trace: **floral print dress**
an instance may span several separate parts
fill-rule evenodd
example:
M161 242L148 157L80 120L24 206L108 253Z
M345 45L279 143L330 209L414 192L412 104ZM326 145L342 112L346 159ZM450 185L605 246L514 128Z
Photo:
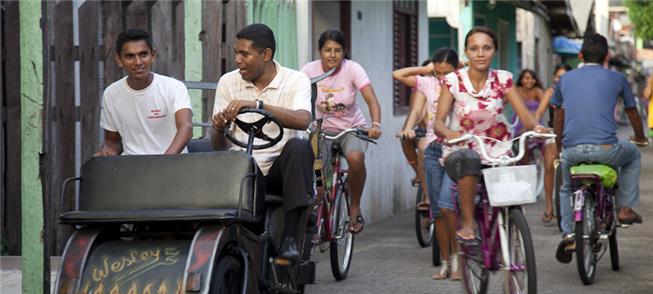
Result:
M449 128L454 131L486 137L494 138L485 140L487 154L495 158L510 153L511 149L510 141L511 137L503 111L504 105L504 97L513 85L512 74L507 71L490 69L486 82L480 91L475 90L469 78L468 68L464 68L447 75L444 81L454 99L452 111L449 117ZM473 149L481 156L483 164L491 164L483 159L481 150L476 141L469 141L462 145L443 146L443 159L456 150L467 148Z

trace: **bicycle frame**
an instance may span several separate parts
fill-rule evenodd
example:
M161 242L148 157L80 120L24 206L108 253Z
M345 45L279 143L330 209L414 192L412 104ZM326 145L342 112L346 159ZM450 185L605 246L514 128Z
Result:
M573 196L571 199L574 210L574 222L581 222L583 218L583 213L586 200L586 195L593 195L596 204L594 216L597 224L602 224L606 223L611 226L606 228L611 235L616 224L614 218L616 215L616 207L614 204L614 190L605 188L601 183L599 177L595 175L574 175L572 178Z
M481 235L480 247L483 260L484 267L492 271L500 270L513 271L523 271L524 267L511 267L510 257L508 245L508 238L507 229L509 226L508 217L508 212L511 207L491 207L484 184L478 183L477 194L480 198L476 208L475 216ZM500 249L501 250L504 267L499 268L497 258ZM457 193L457 187L454 183L452 197ZM459 209L456 207L456 213L460 214ZM460 246L463 251L465 246Z
M314 240L315 243L319 243L331 241L338 239L342 236L335 236L335 227L334 220L332 217L336 208L338 193L337 189L338 185L346 185L342 181L342 175L347 172L342 168L340 163L341 157L338 151L332 150L332 161L333 171L331 183L330 192L325 194L319 202L317 220L318 220L317 233L318 238L321 238L323 229L325 233L323 239Z

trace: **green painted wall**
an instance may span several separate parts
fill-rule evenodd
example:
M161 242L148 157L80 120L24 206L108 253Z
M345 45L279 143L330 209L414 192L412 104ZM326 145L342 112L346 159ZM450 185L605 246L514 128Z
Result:
M42 149L42 133L43 77L42 34L39 24L41 16L41 1L35 0L20 1L19 11L20 25L20 46L21 50L20 59L21 127L22 132L21 137L22 146L21 155L21 172L22 180L21 184L22 230L22 287L23 293L43 293L43 242L42 238L43 222L43 214L41 181L39 177L39 153Z
M289 68L298 69L297 24L295 1L291 0L247 0L247 20L248 24L255 23L262 23L267 25L273 30L276 41L276 48L275 59L284 66Z
M494 68L508 70L517 75L521 69L519 68L518 59L517 41L516 36L516 10L515 6L506 3L498 2L494 8L487 7L488 1L474 1L473 13L474 25L482 25L491 28L497 35L499 39L499 51L495 57L492 66ZM499 23L502 21L507 22L507 38L499 33ZM501 63L501 54L507 58L507 68L502 68Z
M456 49L458 48L458 30L449 26L445 18L429 18L429 57L431 57L435 51L439 48L444 47L448 47Z
M202 5L201 0L186 0L184 3L184 17L185 49L185 74L184 79L188 81L201 81L202 77L202 45L199 39L199 35L201 31L201 25L202 17L201 13ZM193 121L198 122L202 120L202 111L201 90L189 90L193 111ZM193 137L196 138L202 136L202 127L193 127Z

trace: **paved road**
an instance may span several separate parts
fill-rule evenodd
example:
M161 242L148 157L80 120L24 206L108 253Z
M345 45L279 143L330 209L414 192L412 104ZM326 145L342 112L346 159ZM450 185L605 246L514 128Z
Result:
M430 277L436 270L430 263L431 254L429 248L424 249L418 248L413 227L413 214L408 211L367 227L363 233L357 237L352 268L349 276L345 281L337 282L331 276L328 253L317 255L318 265L318 274L317 285L312 285L307 288L307 293L325 294L340 293L459 293L462 287L459 283L451 281L434 281ZM600 261L594 284L590 286L583 286L578 276L575 260L570 264L560 264L555 260L554 253L561 236L555 226L545 226L539 219L544 206L542 202L526 207L526 213L535 244L539 293L590 293L594 294L607 293L653 293L653 253L650 249L653 244L653 148L642 149L642 171L640 179L641 203L638 210L645 220L644 224L619 231L619 249L621 261L621 270L617 272L611 270L608 254ZM491 293L500 293L501 275L495 275L490 277Z

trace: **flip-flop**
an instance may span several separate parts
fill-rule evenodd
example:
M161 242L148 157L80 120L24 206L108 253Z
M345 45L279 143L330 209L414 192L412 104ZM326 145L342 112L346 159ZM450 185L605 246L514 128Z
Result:
M545 213L547 212L543 213L541 220L543 223L548 224L552 222L552 221L556 219L556 217L552 214L554 213Z
M566 249L570 246L570 245L574 243L575 241L572 235L567 235L569 236L564 237L559 244L556 251L556 258L559 262L564 263L566 264L571 262L573 257L572 254L571 250Z
M365 225L365 221L362 215L358 215L350 225L349 231L353 234L357 234L363 231ZM360 229L356 230L355 228L360 224Z
M477 245L479 240L478 239L476 235L475 230L467 229L461 229L456 232L456 238L458 242L464 245L472 246ZM472 233L472 237L464 237L459 234L463 231L471 231Z
M628 218L623 219L619 219L619 222L622 224L631 225L635 223L639 223L639 224L643 223L642 217L639 214L635 213L634 214L634 215Z

